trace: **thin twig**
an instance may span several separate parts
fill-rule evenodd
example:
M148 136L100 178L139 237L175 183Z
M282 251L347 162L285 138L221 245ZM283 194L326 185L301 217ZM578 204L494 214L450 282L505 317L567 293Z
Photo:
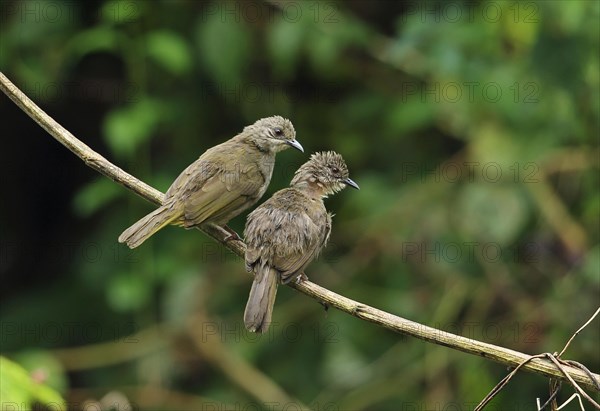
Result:
M360 319L365 320L394 331L474 355L480 356L515 368L524 361L529 360L522 366L524 370L563 380L567 379L554 365L551 361L541 358L530 359L528 355L505 348L456 335L399 317L340 295L307 280L298 284L290 283L291 287L321 302L325 303ZM161 204L164 198L163 194L117 167L85 145L44 112L0 72L0 87L7 96L51 135L84 161L89 166L155 204ZM242 258L245 251L245 244L240 241L224 241L227 235L220 227L206 225L202 227L203 231ZM588 375L576 367L565 366L572 379L591 389L597 389ZM594 378L600 378L600 376L594 374Z
M554 355L546 352L546 358L550 359L555 365L564 375L568 379L571 384L576 390L581 395L586 399L593 405L600 410L600 405L591 398L572 378L569 372L565 371L564 362L562 361Z
M543 410L552 402L556 403L555 399L560 391L561 386L562 382L551 379L549 381L550 395L548 399L543 405L539 406L539 397L537 400L538 407L538 411L542 411ZM551 408L555 410L556 407Z
M564 347L557 356L558 357L560 358L564 352L565 352L572 341L583 329L589 325L600 312L600 306L596 311L585 324L582 325L571 337L567 342Z
M575 393L565 401L561 406L556 408L557 411L559 411L562 409L575 399L577 399L579 403L580 409L581 411L585 411L585 409L581 400L581 398L579 394Z
M476 407L473 411L479 411L483 410L486 405L502 390L521 368L526 366L527 363L537 358L538 359L545 357L545 354L537 354L539 355L532 356L526 359L522 362L516 367L495 386L482 400Z
M570 360L560 360L563 362L580 369L586 373L594 383L597 391L600 391L600 380L594 377L594 374L586 367L582 364L576 361Z
M545 353L532 356L518 365L514 370L500 381L476 407L474 411L481 411L507 384L514 376L518 370L528 362L535 358L540 358L544 357L553 362L556 367L566 378L580 395L585 398L597 408L600 409L600 406L584 392L581 388L571 377L565 369L565 365L573 366L580 369L585 372L593 383L596 390L600 392L600 381L584 366L578 362L560 359L560 357L565 351L571 342L586 326L590 324L600 311L600 307L572 336L565 345L561 352L558 354ZM539 410L543 409L555 398L558 393L560 386L555 389L551 389L550 397ZM551 387L555 386L554 385L551 378Z

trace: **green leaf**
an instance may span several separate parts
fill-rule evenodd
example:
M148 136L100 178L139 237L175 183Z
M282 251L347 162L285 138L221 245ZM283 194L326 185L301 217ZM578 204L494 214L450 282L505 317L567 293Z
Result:
M280 75L285 76L293 74L295 68L298 60L305 35L305 25L301 24L291 24L283 19L280 19L272 25L268 38L269 44L269 48L273 64L275 69Z
M114 182L103 177L86 185L77 193L73 201L73 206L78 215L83 217L87 217L91 215L122 193L122 188Z
M80 32L76 35L73 38L68 45L70 53L77 59L80 59L84 56L91 53L105 51L114 51L119 43L121 43L123 39L118 31L108 27L96 27L91 29Z
M342 50L339 39L329 36L323 36L316 32L312 32L308 42L308 49L310 58L317 71L323 75L329 72L336 72L337 68L335 65Z
M27 409L31 409L34 403L40 403L53 409L62 410L66 410L66 402L59 393L45 384L35 381L27 370L20 365L4 357L0 357L0 397L0 409L10 409L16 404Z
M64 393L68 388L68 381L65 370L61 362L48 351L40 349L32 349L21 351L14 355L13 360L19 364L31 375L36 375L38 379L42 378L45 385L59 392Z
M108 300L113 309L120 312L126 312L140 308L148 301L150 294L150 289L151 285L140 276L132 275L119 275L112 279L109 285L108 292Z
M197 36L198 47L201 51L201 56L210 73L215 80L224 83L229 87L233 87L241 81L243 72L246 68L251 56L252 50L250 39L250 34L243 21L237 22L233 19L222 20L219 13L210 16L206 22L200 24Z
M110 112L105 119L103 132L107 142L115 154L122 157L131 155L152 135L161 119L161 104L148 98L145 98L127 107L116 109Z
M185 39L173 31L162 30L153 32L147 36L146 40L147 52L148 56L154 60L167 70L175 74L183 74L189 71L192 65L191 55L191 51Z

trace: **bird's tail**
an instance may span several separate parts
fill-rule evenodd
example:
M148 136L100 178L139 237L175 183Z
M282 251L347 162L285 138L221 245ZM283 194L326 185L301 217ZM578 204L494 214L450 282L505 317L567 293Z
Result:
M263 265L259 265L255 272L255 278L251 288L249 297L244 314L244 322L247 329L252 332L263 333L267 331L271 322L273 308L277 290L279 273L273 268Z
M118 241L121 243L125 243L132 249L137 247L155 233L178 218L181 213L176 209L169 205L164 205L142 218L127 229L119 236Z

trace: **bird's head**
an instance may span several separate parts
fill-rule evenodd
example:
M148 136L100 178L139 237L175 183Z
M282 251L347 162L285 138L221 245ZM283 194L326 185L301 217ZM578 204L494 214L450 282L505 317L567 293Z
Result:
M348 186L358 189L360 188L354 181L349 178L349 172L346 164L341 155L331 150L326 152L319 152L312 154L308 162L304 163L296 172L291 184L292 187L297 186L308 186L320 192L321 196L326 197L339 191Z
M278 152L290 147L292 147L304 153L302 145L296 139L296 133L293 125L291 121L280 116L273 116L257 120L255 123L244 128L244 134L252 137L260 149Z

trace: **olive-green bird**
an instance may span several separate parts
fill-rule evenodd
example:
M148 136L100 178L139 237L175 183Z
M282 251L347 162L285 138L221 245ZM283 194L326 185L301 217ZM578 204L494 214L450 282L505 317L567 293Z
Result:
M272 176L276 153L291 146L303 152L302 146L296 139L295 129L289 120L279 116L274 116L261 119L244 128L242 132L231 139L208 150L180 174L167 191L163 205L128 228L119 236L118 241L126 244L131 248L137 247L159 230L167 225L172 224L189 228L207 223L219 224L231 234L230 238L239 238L236 233L225 225L228 221L256 203L266 191Z
M269 199L249 214L245 229L245 239L247 246L245 257L246 270L254 272L254 279L244 314L244 324L249 331L261 333L266 332L271 321L278 283L286 283L303 275L304 268L316 257L327 242L331 231L331 215L327 211L323 202L324 198L341 190L347 185L359 189L358 185L350 179L347 167L342 157L337 153L330 151L313 154L310 159L297 170L289 188L278 191Z

